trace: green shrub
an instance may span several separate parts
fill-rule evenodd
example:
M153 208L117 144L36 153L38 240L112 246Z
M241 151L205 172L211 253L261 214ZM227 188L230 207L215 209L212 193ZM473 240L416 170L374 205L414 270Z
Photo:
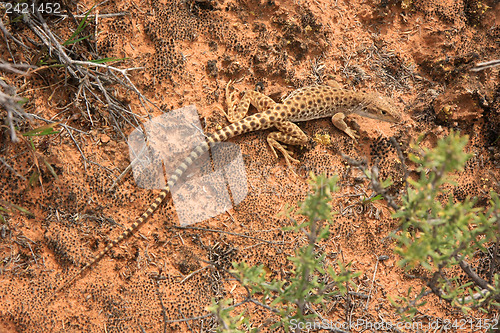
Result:
M332 220L331 193L337 190L336 184L337 178L328 179L322 176L316 176L312 175L310 183L314 190L301 205L299 213L307 217L306 221L299 224L293 217L287 216L294 222L294 226L286 229L299 233L305 233L308 244L297 249L295 255L288 258L294 267L291 271L291 277L286 281L274 279L268 280L266 268L262 265L250 266L245 263L233 263L234 268L231 272L248 292L247 299L242 303L252 303L265 309L280 318L271 328L281 326L289 330L291 323L309 322L316 318L316 314L306 314L308 305L321 303L326 299L339 295L343 295L347 292L346 283L353 284L352 279L360 274L349 271L349 267L339 262L337 272L331 266L325 270L322 265L326 255L316 253L315 248L318 242L329 237L329 224ZM231 317L230 313L232 308L226 308L230 302L226 301L218 304L214 303L210 309L217 317L219 321L219 330L226 332L240 332L239 327L246 326L245 332L250 330L248 319L243 319L243 312L238 316ZM326 273L329 277L328 285L323 279L318 279Z
M469 264L472 257L480 251L488 253L487 246L499 243L499 220L500 208L498 194L491 192L490 208L475 208L475 199L467 198L461 202L455 202L452 192L445 189L454 183L449 174L456 171L462 171L466 162L472 156L464 152L468 137L461 137L456 133L452 133L447 137L439 141L435 149L427 149L416 146L415 150L421 152L418 156L410 154L409 158L418 165L417 170L421 177L417 180L408 179L409 185L408 193L403 197L400 209L392 216L401 220L401 232L394 235L397 242L395 252L402 257L400 264L407 271L417 269L432 293L466 312L472 308L479 308L485 311L491 306L498 307L500 298L500 279L498 273L492 275L487 281L480 277ZM398 307L407 315L411 316L417 312L417 307L425 303L424 296L428 293L423 289L416 298L400 297L403 306ZM468 277L467 281L462 281L459 276L460 273ZM493 261L492 265L499 265Z
M470 197L456 203L450 190L454 183L449 173L463 170L465 164L471 155L464 152L468 138L451 132L451 135L439 141L434 149L421 148L418 143L413 147L418 153L409 156L410 160L417 164L418 180L406 179L409 184L407 193L401 199L401 204L395 204L399 199L388 196L387 190L392 181L378 181L378 171L375 167L369 172L364 163L352 160L347 161L362 170L374 189L373 200L383 198L397 211L392 216L400 220L401 226L392 235L396 242L395 252L401 256L400 265L408 272L415 272L426 284L415 297L411 298L412 288L408 290L407 296L398 297L398 301L391 301L405 319L409 320L418 312L418 307L424 305L429 294L434 294L465 312L473 308L486 312L500 305L500 274L494 273L486 280L478 275L469 263L471 258L481 252L488 253L488 247L492 246L497 253L500 242L500 198L492 191L489 208L475 207L476 201ZM266 309L280 318L272 327L282 326L289 331L292 322L310 322L317 316L306 312L307 305L327 302L329 297L345 295L347 283L353 284L352 279L360 274L351 271L339 262L337 272L330 267L326 271L321 264L325 256L315 253L315 244L329 237L329 224L332 220L330 201L332 192L336 190L336 178L327 179L321 176L311 176L313 191L301 205L300 213L308 219L301 224L288 215L295 225L287 230L304 232L308 240L308 244L298 249L295 256L288 258L295 265L289 281L267 280L265 267L261 265L252 267L245 263L233 264L232 273L248 292L248 298L230 308L231 300L223 300L218 304L214 303L210 308L219 320L219 331L230 332L254 331L244 311L236 316L229 315L238 306L251 303ZM317 278L326 273L332 281L327 285ZM492 268L489 272L497 272L499 263L492 260ZM460 275L468 277L466 282L461 279Z

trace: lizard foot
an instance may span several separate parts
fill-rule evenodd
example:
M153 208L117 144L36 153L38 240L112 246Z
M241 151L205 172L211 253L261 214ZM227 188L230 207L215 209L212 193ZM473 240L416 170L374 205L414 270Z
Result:
M300 161L292 157L293 153L292 151L288 150L286 146L282 145L272 138L267 138L268 143L272 150L276 158L278 158L277 154L276 149L280 151L283 155L287 164L287 166L291 168L291 163L290 161L294 162L299 163Z

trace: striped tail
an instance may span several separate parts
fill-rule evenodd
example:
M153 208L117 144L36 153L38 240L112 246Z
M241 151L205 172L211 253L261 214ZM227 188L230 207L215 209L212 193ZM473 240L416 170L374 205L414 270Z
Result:
M57 295L61 291L69 286L80 276L103 257L111 249L121 242L129 237L140 227L148 220L161 204L165 199L170 190L168 186L161 190L161 191L154 201L149 207L137 220L137 221L124 231L124 232L111 242L101 251L88 263L72 276L72 278L66 282L60 287L55 290L45 301L50 302L56 294Z
M160 194L143 214L138 218L136 222L110 243L66 282L62 286L58 288L48 297L45 300L48 304L58 293L72 284L75 280L89 269L104 256L114 247L121 242L129 237L148 220L163 202L173 186L177 183L189 166L190 166L204 153L208 151L211 143L218 142L222 142L235 136L255 130L269 127L259 123L259 117L252 115L230 125L214 133L207 138L206 141L197 146L184 160L168 179L168 186L161 190Z

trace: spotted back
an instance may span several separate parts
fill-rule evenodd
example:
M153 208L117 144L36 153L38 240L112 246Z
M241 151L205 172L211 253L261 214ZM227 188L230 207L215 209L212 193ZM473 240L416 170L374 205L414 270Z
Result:
M314 85L299 89L291 93L282 103L287 107L289 114L287 119L294 122L297 121L305 121L330 116L339 111L342 102L341 98L344 90L320 85Z
M299 89L291 93L283 102L288 114L288 120L293 121L304 121L332 116L339 112L346 114L355 113L359 115L384 121L394 122L398 121L400 117L395 108L378 94L372 93L355 92L339 88L321 85L314 85Z

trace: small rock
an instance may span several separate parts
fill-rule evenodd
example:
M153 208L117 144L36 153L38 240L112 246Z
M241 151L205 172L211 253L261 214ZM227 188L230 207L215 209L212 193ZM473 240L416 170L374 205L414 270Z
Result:
M104 144L105 144L109 143L110 139L110 137L109 136L105 134L101 134L99 138L101 143Z

